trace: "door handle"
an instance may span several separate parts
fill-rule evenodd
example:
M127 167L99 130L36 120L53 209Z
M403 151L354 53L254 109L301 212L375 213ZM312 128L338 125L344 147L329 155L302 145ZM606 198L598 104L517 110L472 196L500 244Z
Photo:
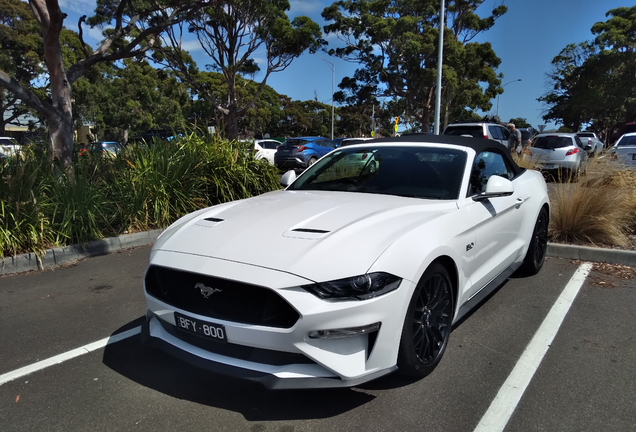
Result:
M516 199L515 208L518 209L519 209L522 204L523 204L524 200L523 198L518 198Z

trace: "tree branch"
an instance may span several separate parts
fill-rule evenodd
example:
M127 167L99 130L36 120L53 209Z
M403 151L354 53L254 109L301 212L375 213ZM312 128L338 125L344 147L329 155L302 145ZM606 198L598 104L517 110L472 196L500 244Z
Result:
M48 119L57 119L60 115L55 108L50 104L43 101L29 89L25 89L19 82L12 78L4 71L0 70L0 87L5 88L17 96L24 103L40 114Z

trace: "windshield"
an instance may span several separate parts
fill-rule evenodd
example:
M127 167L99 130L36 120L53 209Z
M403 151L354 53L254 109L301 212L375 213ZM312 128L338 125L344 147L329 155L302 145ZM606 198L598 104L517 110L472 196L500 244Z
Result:
M481 126L450 126L442 133L445 135L460 136L465 135L469 135L473 137L479 138L483 138L484 136L483 130Z
M438 147L398 147L394 146L378 147L367 146L363 148L341 148L326 156L310 168L290 186L287 190L311 190L340 191L394 195L417 198L440 199L457 199L465 168L467 156L464 151Z
M616 146L619 147L627 146L636 147L636 136L624 136L617 142Z
M553 149L566 147L575 145L570 137L552 136L544 136L536 139L533 145L535 148L548 149Z
M310 142L309 140L294 138L296 139L287 139L283 145L296 146L301 146Z

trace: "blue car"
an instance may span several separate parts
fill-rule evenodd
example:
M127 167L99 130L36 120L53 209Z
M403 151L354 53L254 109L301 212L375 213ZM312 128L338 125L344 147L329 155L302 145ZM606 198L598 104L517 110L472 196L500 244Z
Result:
M299 137L297 138L290 138L286 140L284 144L280 145L274 157L275 165L280 169L304 169L314 164L320 158L333 150L336 146L334 142L324 137Z

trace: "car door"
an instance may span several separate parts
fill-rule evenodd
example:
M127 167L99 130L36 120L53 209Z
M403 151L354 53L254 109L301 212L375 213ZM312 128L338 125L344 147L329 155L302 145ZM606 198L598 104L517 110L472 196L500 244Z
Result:
M331 140L325 139L321 139L316 141L317 147L316 146L316 151L318 152L320 157L321 157L332 151L335 147L335 145Z
M475 294L489 282L512 264L517 257L524 244L520 231L523 215L521 208L526 196L527 191L515 190L511 196L497 197L481 201L475 201L471 199L464 201L467 221L474 231L475 242L472 248L474 252L473 259L465 265L465 274L469 281L468 287L466 294L468 299ZM485 191L487 180L493 175L499 175L510 180L514 179L514 173L507 162L506 158L496 150L480 152L475 158L470 177L469 183L468 198Z
M277 150L278 145L281 144L277 141L269 140L259 142L259 143L263 149L262 152L263 157L271 164L274 164L274 156Z
M497 141L501 143L503 139L501 132L499 127L494 125L489 125L488 128L489 133L493 140Z

